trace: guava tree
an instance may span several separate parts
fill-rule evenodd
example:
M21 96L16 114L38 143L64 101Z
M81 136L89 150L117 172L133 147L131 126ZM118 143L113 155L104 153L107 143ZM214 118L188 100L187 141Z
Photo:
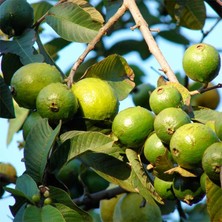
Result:
M20 144L24 153L25 173L17 176L14 167L6 163L0 163L0 191L1 197L7 190L15 199L15 205L9 206L15 221L33 222L58 221L163 221L171 212L178 210L181 220L222 221L222 192L221 188L222 164L221 142L222 136L222 113L215 110L220 100L218 91L222 84L210 83L220 72L220 56L217 49L205 43L206 36L210 35L222 19L222 5L220 1L181 1L177 0L153 1L118 0L114 1L92 1L76 0L42 1L34 3L24 0L1 0L0 5L0 26L1 32L0 49L1 53L0 100L0 117L9 119L8 144L16 132L23 130L24 142ZM173 42L187 48L183 60L184 73L175 74L156 43L156 38L163 38ZM160 77L156 83L143 82L146 75L136 63L130 65L124 57L131 52L138 52L138 59L144 62L154 57L160 66L154 68ZM71 67L67 67L68 73L63 73L57 63L60 51L76 42L84 44L85 49ZM130 37L111 43L112 37L130 29L140 31L141 40L135 40ZM199 31L203 36L196 45L183 33L183 28ZM136 107L118 111L119 104L131 94ZM49 42L42 42L50 26L56 34ZM217 13L215 18L209 18L206 10L206 3ZM215 22L207 32L203 31L205 22L210 19ZM181 202L195 207L188 211L182 207ZM15 184L14 188L7 187L11 183ZM207 201L200 202L205 196ZM158 26L164 27L162 31Z

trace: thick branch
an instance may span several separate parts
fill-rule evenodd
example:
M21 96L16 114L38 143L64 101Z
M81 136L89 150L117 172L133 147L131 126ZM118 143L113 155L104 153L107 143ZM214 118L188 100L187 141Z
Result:
M77 69L82 62L83 62L85 58L91 50L93 50L95 46L100 40L102 36L106 34L108 30L113 24L117 22L120 17L124 14L127 9L125 5L123 4L118 10L108 21L100 30L94 39L89 43L87 47L82 54L75 63L72 68L68 77L67 82L67 84L70 88L73 82L73 78Z
M134 0L124 0L124 3L127 7L131 13L136 23L137 28L138 27L142 34L147 44L150 51L154 56L159 63L163 72L164 72L170 81L174 82L178 82L178 81L174 73L168 64L162 53L159 48L149 29L147 22L144 19Z
M120 194L128 192L120 187L117 187L112 189L106 190L105 190L88 195L82 196L84 197L77 198L73 200L78 206L83 206L87 209L91 209L97 207L100 201L101 200L106 199L110 199Z
M205 0L205 2L207 2L216 13L222 18L222 4L221 0Z

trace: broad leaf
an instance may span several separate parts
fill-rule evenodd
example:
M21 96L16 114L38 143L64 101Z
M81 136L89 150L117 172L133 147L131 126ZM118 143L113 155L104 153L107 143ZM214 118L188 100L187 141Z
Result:
M59 204L60 204L64 205L60 207L67 207L77 218L87 222L87 221L91 221L91 218L89 214L80 208L74 203L70 197L64 190L54 187L51 186L49 187L50 191L50 196L55 204L57 205L55 206L59 206ZM61 212L63 210L61 208L61 210L58 208ZM64 214L63 213L63 212L60 213Z
M56 222L66 222L64 218L58 209L50 205L47 205L42 208L39 208L35 206L30 206L26 208L24 214L23 218L23 222L47 222L51 221Z
M19 68L23 66L20 60L18 55L10 53L6 53L8 54L4 54L2 58L2 62L1 67L5 82L8 85L10 85L11 79L13 75ZM12 65L13 63L13 67Z
M183 26L190 29L198 30L202 29L205 23L206 15L206 9L203 0L190 1L188 0L165 0L164 2L168 12L177 23L178 25Z
M59 125L53 130L48 124L48 123L47 119L42 119L33 127L31 131L28 135L26 140L24 154L26 169L27 174L29 174L37 183L41 183L43 178L45 169L47 162L49 152L53 145L60 130L61 126L61 121Z
M161 197L159 195L155 190L149 178L144 170L143 166L138 157L138 155L135 150L130 149L126 149L126 155L132 167L132 169L135 173L135 177L137 177L137 181L139 178L139 180L142 185L157 202L162 203L163 203L163 201ZM140 187L138 187L138 190L140 190ZM143 195L142 193L141 195Z
M206 123L209 121L221 121L222 119L222 112L220 112L210 109L202 107L196 107L195 106L196 110L194 110L194 118L195 120L205 124Z
M18 55L20 58L21 63L24 65L31 63L38 62L42 62L43 60L43 56L40 54L34 54L34 50L33 45L35 42L35 32L33 29L29 29L20 36L15 38L11 41L8 41L0 40L0 49L1 53L12 53Z
M16 186L15 189L20 191L24 193L27 196L31 198L33 195L38 193L39 191L39 190L35 181L27 174L24 174L18 178L16 182Z
M207 177L206 180L206 189L207 203L207 207L210 217L211 221L218 221L218 222L222 221L222 207L221 209L222 203L222 191L221 187L220 187L216 185Z
M14 100L13 104L14 102L15 117L14 119L10 119L9 122L9 126L7 136L7 145L9 145L13 138L14 134L18 132L21 128L24 122L28 115L29 111L28 109L20 107Z
M107 54L111 54L115 53L120 55L124 55L132 52L133 51L138 52L138 53L143 60L147 59L151 54L148 49L148 47L145 41L146 40L140 40L142 41L136 40L122 40L117 42L108 49Z
M36 33L36 42L39 48L40 53L44 56L44 62L45 62L52 65L56 66L56 67L60 72L62 75L62 71L60 69L51 57L44 47L44 46L41 41L39 34L40 33Z
M70 139L70 148L68 156L68 160L72 159L77 156L86 152L86 151L105 152L106 152L111 149L114 150L113 146L114 142L111 138L99 132L83 131L70 131L61 135L61 141L63 142L68 139Z
M46 22L63 38L69 41L82 42L90 42L97 35L98 31L102 26L103 21L102 17L96 9L89 5L86 1L78 0L73 0L66 2L62 3L55 6L50 9L46 18Z
M162 31L158 33L158 36L160 36L167 40L172 42L175 43L184 45L188 45L190 42L189 40L180 33L178 29L169 29L171 30Z
M96 152L88 151L80 156L80 158L84 164L85 164L93 168L96 172L98 174L105 179L110 182L120 186L124 189L130 192L135 192L135 188L132 184L131 177L130 179L131 173L131 167L125 162L119 159L122 157L119 152L119 158L115 157L112 156L112 151L110 155L108 154ZM117 156L118 153L114 152L114 156Z
M13 106L11 93L8 87L5 83L3 78L0 75L0 117L5 118L14 118L15 116L14 110Z
M18 180L17 178L15 189L10 188L6 187L5 190L6 190L11 193L12 193L13 196L23 197L28 200L28 201L33 203L32 199L31 199L33 195L38 193L39 191L39 190L36 183L35 182L29 175L25 174L21 175L23 176L18 177Z
M113 88L117 95L119 100L121 100L125 99L133 88L134 88L135 84L133 81L134 79L134 73L124 58L118 55L114 54L115 55L111 55L99 62L89 68L84 75L87 77L91 77L100 78L106 80Z
M61 38L56 38L50 41L45 44L44 43L44 47L51 57L52 58L55 60L58 59L58 52L69 44L71 43Z
M7 187L6 186L5 190L12 194L15 199L15 204L12 206L10 206L10 211L11 209L12 214L17 216L17 213L21 211L21 207L22 207L28 202L34 204L32 197L33 195L38 193L39 191L39 190L35 182L31 177L26 174L24 174L17 179L17 180L15 189ZM19 216L18 218L20 218ZM19 222L19 219L18 220Z
M31 4L32 7L34 11L34 21L36 21L40 19L53 5L52 5L48 2L44 1L40 1L42 2L39 2Z
M90 218L90 215L88 219L84 218L77 212L63 204L59 203L58 203L54 205L56 206L55 207L59 210L66 222L71 222L75 221L82 222L92 222L92 218Z
M122 1L121 0L118 0L114 1L104 1L104 4L106 8L106 20L110 19L110 17L112 17L117 11L122 4Z
M13 222L23 222L23 216L26 208L26 204L23 204L22 207L21 206L18 212L17 212L14 218Z

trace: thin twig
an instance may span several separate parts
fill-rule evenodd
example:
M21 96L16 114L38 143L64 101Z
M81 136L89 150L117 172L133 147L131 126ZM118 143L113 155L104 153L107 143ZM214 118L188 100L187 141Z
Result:
M218 83L217 85L205 88L205 87L198 89L199 90L190 91L190 95L193 95L205 93L205 92L219 88L222 88L222 83Z
M207 37L209 33L213 31L213 30L222 19L222 18L219 17L216 21L215 23L208 31L204 32L202 30L202 34L203 34L201 39L200 42L204 42L202 41Z
M135 22L142 34L147 44L150 51L154 56L159 63L161 67L161 69L166 75L170 81L174 82L178 82L178 81L174 73L168 64L162 53L159 48L157 44L150 31L149 27L147 23L144 19L139 9L136 4L135 0L124 0L124 4L126 5L133 17Z
M94 49L95 45L99 42L102 36L106 34L108 30L113 24L117 22L120 17L124 14L127 9L125 5L123 4L118 10L108 21L100 30L94 39L89 43L87 47L74 64L71 70L67 79L67 84L70 88L71 87L75 73L77 69L84 60L90 51Z

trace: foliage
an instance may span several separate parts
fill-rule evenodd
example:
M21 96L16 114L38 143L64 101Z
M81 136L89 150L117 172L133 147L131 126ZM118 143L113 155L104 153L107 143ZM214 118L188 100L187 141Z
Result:
M191 175L199 178L202 171L195 172L180 168L180 166L173 167L172 160L165 154L157 157L155 164L150 164L143 155L143 146L136 150L123 146L112 133L112 119L97 120L85 119L77 112L71 120L54 124L44 118L40 119L33 127L24 141L24 154L25 172L17 178L14 188L4 187L15 199L15 204L10 207L15 222L48 221L52 219L59 222L86 221L99 221L98 215L92 213L92 209L99 208L99 204L102 199L109 199L121 193L135 192L140 194L143 198L141 206L145 204L151 205L156 212L164 214L162 209L167 206L167 201L162 199L156 191L153 185L154 176L159 176L172 180L171 174ZM147 74L135 63L129 65L124 56L135 51L143 62L152 57L152 53L160 64L161 57L155 56L155 51L144 38L137 40L127 36L126 40L121 40L107 44L106 40L130 28L135 23L131 8L127 11L115 13L121 7L122 1L97 1L93 6L85 0L61 0L57 2L51 1L42 1L30 5L34 10L34 24L18 36L8 36L1 32L0 49L2 57L0 83L0 117L9 119L9 127L7 145L11 142L14 134L21 130L30 110L18 106L14 101L10 92L10 80L16 70L25 65L36 62L44 62L55 66L61 72L57 64L61 51L72 44L78 42L83 44L87 43L86 50L75 63L73 67L67 67L69 74L63 72L64 80L69 86L83 78L93 77L102 79L109 84L120 102L135 92L136 86L144 82L143 78ZM176 0L154 1L157 7L156 14L151 9L151 4L141 0L136 2L139 10L151 29L161 25L163 30L153 34L155 40L164 39L180 45L185 48L193 43L189 36L184 36L183 27L201 32L208 18L204 1L180 1ZM178 77L179 83L166 83L165 79L161 77L156 85L170 84L180 92L184 103L184 109L190 116L193 122L198 122L206 124L210 121L214 125L221 122L221 112L202 107L191 107L190 102L191 93L187 90L189 84L187 76L182 75ZM209 211L201 217L198 204L191 210L186 212L188 218L202 220L209 216L212 220L221 221L222 210L214 204L216 200L221 201L222 189L206 178L206 195L207 201L203 205ZM89 193L89 189L83 179L84 173L91 168L98 174L95 181L95 188L104 179L109 182L110 186L95 193ZM74 160L79 160L78 170L66 176L66 182L58 176L61 169ZM56 34L47 42L43 42L44 34L48 34L47 26L51 27ZM186 218L178 198L173 204L173 210L177 207L181 218ZM127 7L131 4L131 0L126 0L122 3ZM6 180L8 176L0 173L0 178ZM171 75L166 72L166 79L171 80ZM33 195L39 195L39 200L35 201ZM89 51L93 51L92 56L87 58ZM219 11L215 10L218 15L222 16ZM49 205L45 199L50 198ZM107 30L103 28L110 24ZM203 40L210 32L203 36ZM3 185L0 180L0 189ZM198 91L204 92L205 88ZM166 212L170 214L171 209ZM106 37L102 37L106 33ZM214 8L213 4L209 3Z

